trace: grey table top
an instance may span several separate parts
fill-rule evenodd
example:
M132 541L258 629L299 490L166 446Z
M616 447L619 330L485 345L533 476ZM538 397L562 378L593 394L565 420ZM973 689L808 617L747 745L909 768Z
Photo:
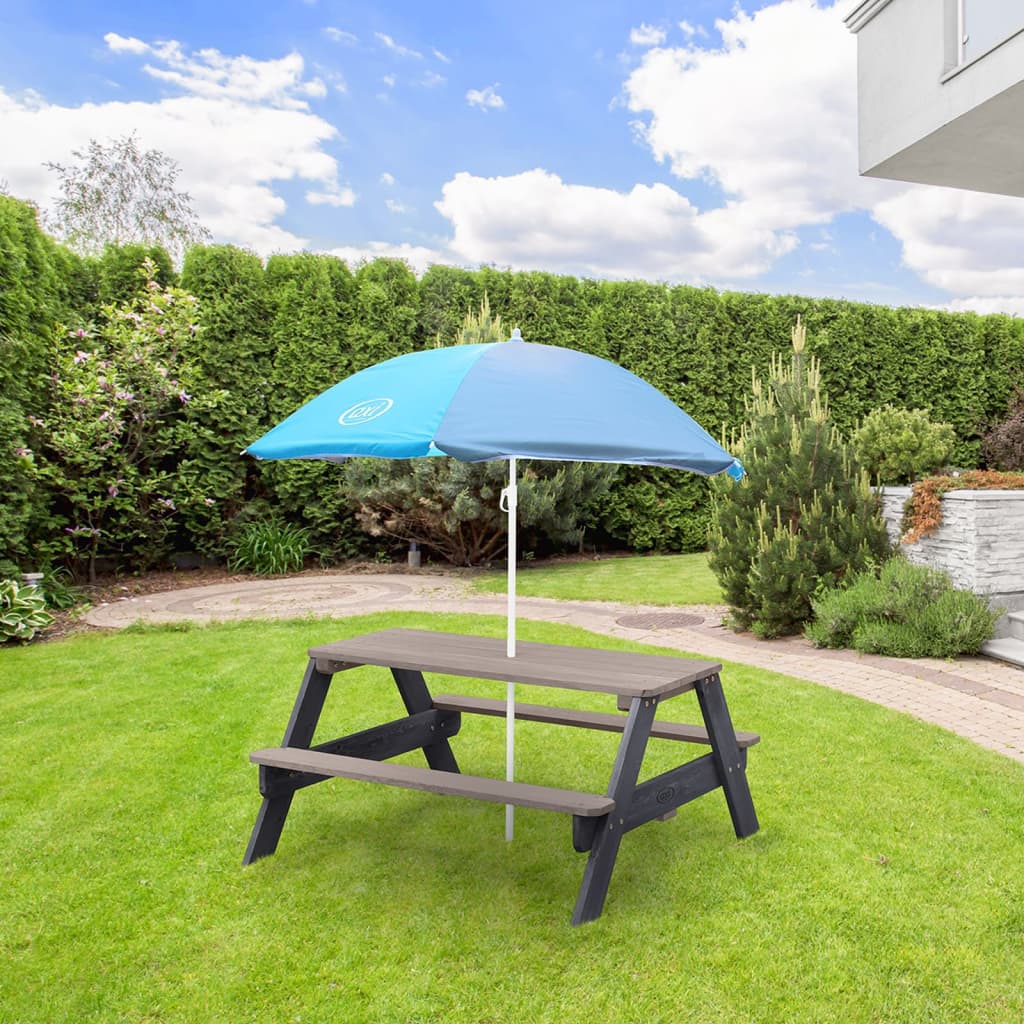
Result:
M514 659L507 657L505 639L407 629L391 629L312 647L308 653L324 671L335 672L363 665L370 665L579 690L612 693L628 697L669 697L692 689L698 681L722 671L719 663L656 655L519 641Z

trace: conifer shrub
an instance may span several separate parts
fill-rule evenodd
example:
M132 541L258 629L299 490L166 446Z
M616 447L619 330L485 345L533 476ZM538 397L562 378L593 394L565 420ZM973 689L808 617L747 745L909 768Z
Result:
M824 592L812 602L815 618L805 629L805 634L816 647L852 648L862 652L898 657L953 657L959 654L975 654L990 636L1001 611L990 609L985 600L967 591L954 588L948 576L940 570L912 564L901 558L892 558L877 572L867 569L856 576L847 587Z
M747 474L740 483L721 477L712 479L713 504L710 537L710 564L731 607L730 624L765 638L796 633L812 615L812 599L817 590L838 585L845 577L887 557L890 551L884 524L867 476L832 423L816 359L805 357L805 330L799 317L792 333L793 351L787 366L781 357L773 357L768 378L763 384L754 372L751 397L746 402L746 420L730 448L743 462Z
M899 485L911 482L943 465L951 455L956 441L954 429L949 424L932 422L926 411L919 409L905 409L887 405L872 411L866 416L853 436L854 447L858 459L874 481L882 485Z

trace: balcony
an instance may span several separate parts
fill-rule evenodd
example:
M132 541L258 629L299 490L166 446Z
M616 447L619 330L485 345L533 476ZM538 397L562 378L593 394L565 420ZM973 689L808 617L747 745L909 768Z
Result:
M1002 0L862 0L846 18L847 27L858 35L859 160L862 175L1024 197L1024 4Z

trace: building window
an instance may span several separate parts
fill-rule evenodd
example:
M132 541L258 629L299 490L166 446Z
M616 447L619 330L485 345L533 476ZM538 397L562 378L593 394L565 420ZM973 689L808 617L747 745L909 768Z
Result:
M960 0L959 9L959 64L970 62L1024 29L1024 4L1017 0Z

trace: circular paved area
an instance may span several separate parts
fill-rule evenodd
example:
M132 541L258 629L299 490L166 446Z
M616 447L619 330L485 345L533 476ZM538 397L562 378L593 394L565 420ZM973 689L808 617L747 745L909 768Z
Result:
M568 623L595 632L773 670L858 696L944 727L1024 763L1024 670L984 657L964 657L952 661L895 659L844 651L817 650L801 637L763 642L721 627L720 609L705 607L668 608L607 602L571 602L519 596L516 607L520 618ZM412 611L505 614L505 596L476 594L460 579L432 574L337 574L282 579L242 581L155 593L100 605L87 612L86 621L97 627L120 628L138 621L165 623L185 621L210 622L264 617L291 618L309 615L337 617L383 611Z

